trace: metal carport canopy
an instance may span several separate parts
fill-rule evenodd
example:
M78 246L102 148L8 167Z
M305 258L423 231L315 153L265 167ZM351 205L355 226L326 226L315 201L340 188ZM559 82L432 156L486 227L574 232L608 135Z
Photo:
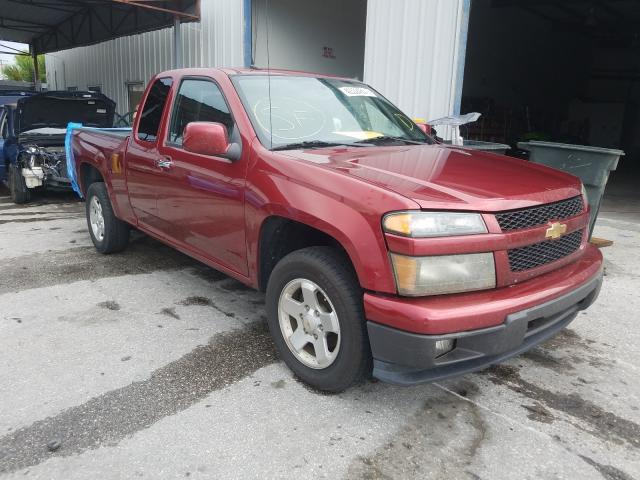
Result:
M30 44L32 54L42 54L75 47L89 45L116 38L169 27L180 22L199 21L200 11L200 0L179 0L167 1L145 0L0 0L0 40Z

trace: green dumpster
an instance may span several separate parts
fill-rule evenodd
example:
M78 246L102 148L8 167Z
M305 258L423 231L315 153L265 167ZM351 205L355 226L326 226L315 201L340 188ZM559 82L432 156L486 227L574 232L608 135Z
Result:
M547 142L537 141L529 141L516 144L519 148L530 152L530 161L552 167L572 174L580 178L584 184L590 209L589 237L591 237L605 188L610 172L616 169L619 159L625 153L620 150L586 146Z

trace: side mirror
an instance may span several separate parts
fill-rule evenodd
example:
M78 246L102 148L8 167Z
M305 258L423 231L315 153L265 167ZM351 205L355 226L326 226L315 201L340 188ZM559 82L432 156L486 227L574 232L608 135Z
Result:
M432 134L432 129L431 127L424 119L420 118L414 118L414 121L417 125L425 134L430 135Z
M183 146L185 150L194 153L211 156L225 156L228 152L230 148L229 139L227 129L223 124L215 122L191 122L186 125L183 135Z

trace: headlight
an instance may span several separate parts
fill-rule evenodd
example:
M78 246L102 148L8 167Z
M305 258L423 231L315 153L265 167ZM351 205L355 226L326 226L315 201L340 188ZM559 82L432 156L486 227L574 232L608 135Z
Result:
M494 288L496 284L494 257L492 253L482 253L451 255L419 257L413 257L390 253L399 294L407 296L420 296L463 292Z
M417 211L415 212L400 212L387 214L383 220L383 227L386 232L410 237L432 237L476 234L487 233L487 228L480 214L472 213L442 212L425 212Z

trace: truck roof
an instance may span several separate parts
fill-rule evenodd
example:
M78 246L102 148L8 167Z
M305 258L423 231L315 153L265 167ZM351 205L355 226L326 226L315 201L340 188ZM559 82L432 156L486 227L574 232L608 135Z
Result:
M265 75L267 74L281 76L303 76L319 78L329 78L347 80L358 80L351 78L343 77L335 75L330 75L312 72L294 70L280 69L269 69L253 67L218 67L216 68L188 68L169 70L161 72L156 75L170 74L174 75L178 74L183 75L202 75L214 71L222 72L228 76L239 75Z

